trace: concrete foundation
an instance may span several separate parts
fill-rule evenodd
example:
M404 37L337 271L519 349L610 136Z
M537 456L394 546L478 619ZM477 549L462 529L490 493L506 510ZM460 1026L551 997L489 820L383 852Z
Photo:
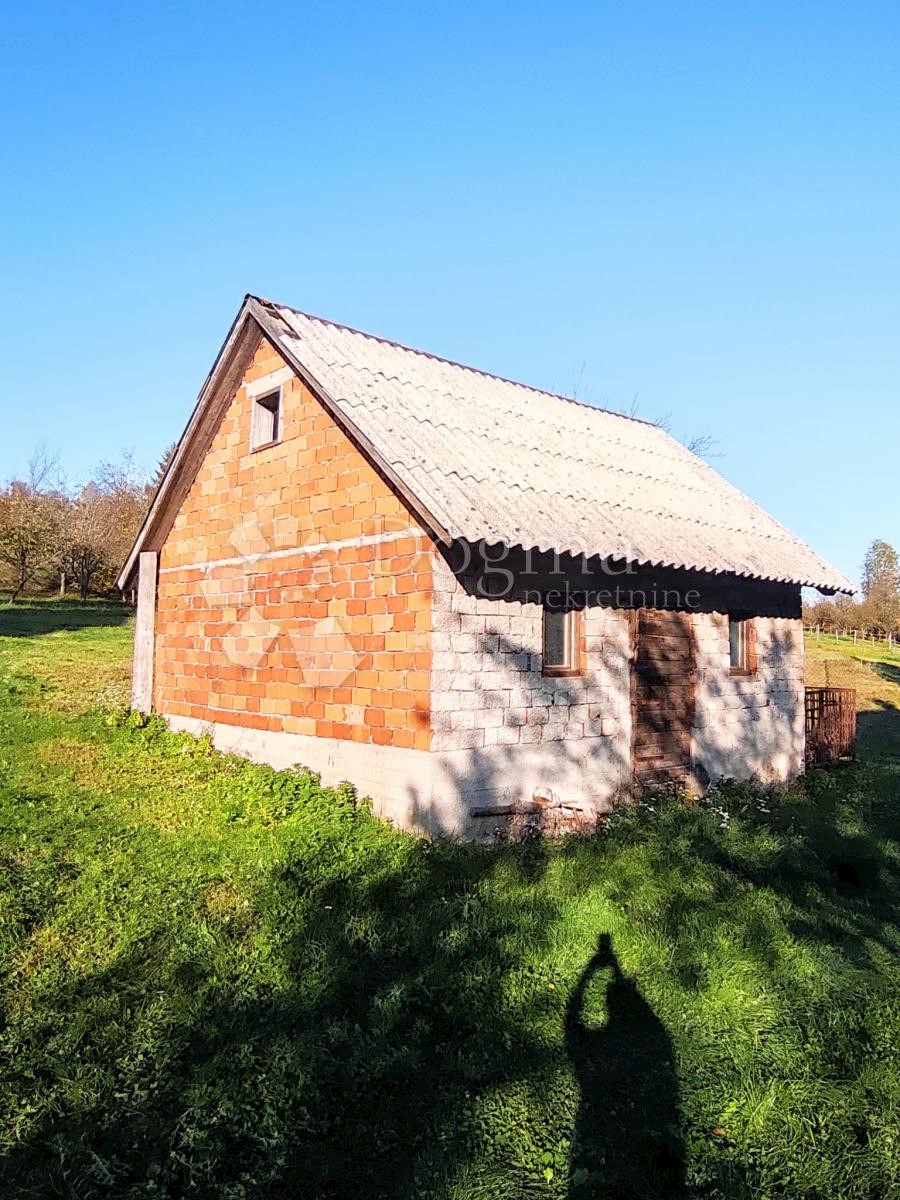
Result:
M371 796L375 813L400 827L432 836L477 837L489 835L497 822L489 817L474 817L472 810L542 797L551 803L564 801L589 820L597 811L596 762L588 750L578 754L563 741L535 747L498 747L430 752L279 732L262 731L219 722L206 722L182 716L172 716L166 719L172 731L211 736L217 749L282 769L301 766L316 772L330 787L349 779L361 796Z

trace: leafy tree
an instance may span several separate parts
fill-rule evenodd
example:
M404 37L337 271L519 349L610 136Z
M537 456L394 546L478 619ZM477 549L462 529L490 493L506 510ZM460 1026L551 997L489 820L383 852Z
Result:
M76 582L82 603L86 602L97 576L106 564L106 533L107 515L104 510L104 498L93 483L86 486L78 497L70 504L66 524L66 533L62 556L62 569L66 576Z
M900 591L900 560L896 551L890 544L877 538L871 544L866 554L863 566L863 591L867 600L875 590L885 586L895 592Z
M0 493L0 562L6 568L11 588L11 602L15 602L25 589L36 583L43 583L57 561L65 508L65 499L60 493L37 491L27 482L15 481Z
M130 455L125 454L120 464L104 463L98 468L92 481L85 486L69 506L62 559L63 570L78 583L80 599L85 602L92 590L110 590L114 585L116 576L127 555L146 512L153 488L141 479Z
M863 608L869 624L884 631L894 630L900 623L900 560L896 551L889 543L876 538L871 544L864 559L862 580L864 600Z
M814 604L804 604L803 615L807 624L818 625L843 633L861 627L861 619L858 604L849 596L840 595L832 599L821 600Z
M173 442L167 448L159 460L156 470L150 484L151 493L153 494L157 491L176 452L178 443Z

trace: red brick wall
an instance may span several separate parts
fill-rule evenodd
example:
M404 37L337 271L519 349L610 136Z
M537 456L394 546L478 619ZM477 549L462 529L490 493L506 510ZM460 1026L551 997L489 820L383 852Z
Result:
M251 400L244 387L285 365L275 349L263 339L160 552L155 672L155 707L162 713L260 728L425 749L430 746L430 691L431 565L430 540L407 509L300 381L293 377L282 388L282 439L273 447L250 451Z

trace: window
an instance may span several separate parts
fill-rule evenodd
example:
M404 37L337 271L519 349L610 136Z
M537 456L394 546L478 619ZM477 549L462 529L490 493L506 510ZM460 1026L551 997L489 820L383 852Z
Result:
M274 391L255 398L253 404L251 438L251 449L259 449L278 442L280 435L281 388Z
M730 671L735 674L749 674L755 670L755 632L752 619L730 616L729 625Z
M544 675L573 675L581 673L581 613L576 611L559 611L545 608L543 614L543 651L542 670Z

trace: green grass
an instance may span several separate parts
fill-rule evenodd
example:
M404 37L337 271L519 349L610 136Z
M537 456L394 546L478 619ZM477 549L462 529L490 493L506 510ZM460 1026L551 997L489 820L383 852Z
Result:
M896 764L880 741L862 762L780 795L731 786L691 809L671 800L625 812L594 838L493 848L427 843L381 826L346 788L324 789L308 776L252 766L109 709L125 681L130 628L62 607L51 617L0 614L0 940L3 1022L0 1032L0 1194L6 1197L443 1198L458 1200L628 1196L884 1198L900 1194L900 928L900 852Z
M891 758L900 760L900 647L889 652L885 644L858 641L855 646L852 639L823 633L818 641L814 634L806 634L807 683L811 686L851 687L856 690L859 713L858 724L860 753L867 758Z

